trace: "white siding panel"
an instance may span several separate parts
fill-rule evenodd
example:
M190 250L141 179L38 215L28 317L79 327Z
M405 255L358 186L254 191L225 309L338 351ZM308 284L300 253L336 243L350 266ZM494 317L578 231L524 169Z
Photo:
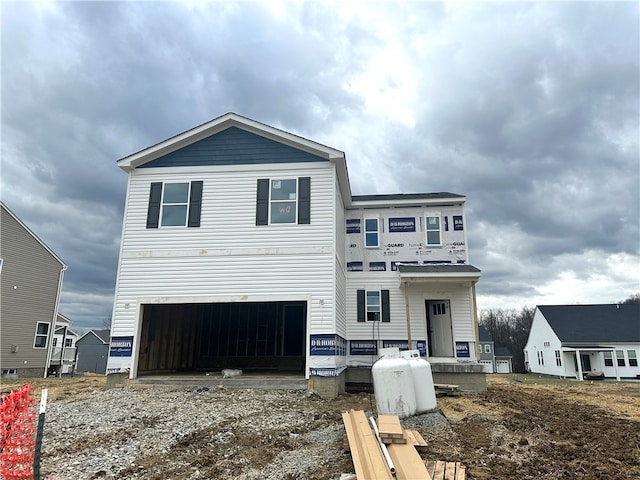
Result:
M178 297L193 298L216 297L237 298L241 301L252 301L252 297L261 299L285 300L287 296L298 298L307 297L312 298L310 330L316 333L333 332L333 317L330 313L334 307L332 299L332 269L326 267L333 263L333 255L302 257L279 255L267 256L241 257L143 258L124 258L120 265L119 288L116 300L114 336L135 334L135 323L138 298ZM325 302L321 309L317 307L321 298Z
M255 170L239 173L229 167L211 167L205 172L184 172L173 169L140 169L133 172L130 183L127 213L124 226L123 251L140 250L166 250L198 248L215 249L259 246L263 248L309 245L325 245L334 250L333 228L334 224L334 191L332 165L319 162L315 164L290 164L277 169L256 166ZM311 225L285 224L265 226L255 226L257 178L292 178L311 176ZM174 227L146 228L150 182L188 182L193 180L203 180L203 199L201 217L200 228Z
M346 273L343 266L336 257L335 274L335 292L336 304L335 315L336 333L347 339L346 296Z
M391 322L379 324L380 339L407 339L406 312L404 290L398 286L400 282L397 273L371 273L362 272L357 274L351 272L347 277L347 330L348 338L361 339L371 338L372 327L371 322L357 322L356 290L361 289L369 290L384 289L390 289L390 300ZM409 313L411 321L412 340L426 340L426 319L425 300L450 300L453 327L454 341L464 341L475 342L475 333L473 321L472 294L470 286L457 284L453 285L442 285L430 286L426 284L409 285Z

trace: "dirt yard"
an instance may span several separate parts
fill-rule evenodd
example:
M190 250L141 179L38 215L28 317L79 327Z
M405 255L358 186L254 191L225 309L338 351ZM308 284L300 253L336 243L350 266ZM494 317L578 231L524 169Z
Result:
M198 409L213 408L221 413L221 419L174 439L161 454L151 448L141 449L136 458L116 472L98 468L88 472L78 459L84 450L100 448L117 452L118 446L136 437L160 436L162 430L182 428L156 420L165 390L152 393L157 416L146 417L135 386L103 392L105 377L78 377L32 381L37 393L44 384L48 387L51 405L64 404L68 412L76 404L89 414L93 403L99 404L106 395L111 403L99 407L118 410L114 402L123 401L122 416L127 428L120 427L113 439L100 442L89 437L105 426L91 427L85 435L79 427L65 426L75 432L73 436L50 438L57 446L44 446L43 469L51 479L82 478L132 478L155 479L210 478L338 480L341 474L354 472L350 455L342 450L342 412L354 408L371 414L376 401L367 394L345 395L329 402L297 391L274 395L254 391L241 393L227 389L214 391ZM446 418L434 423L433 416L423 415L402 420L404 427L418 430L429 443L428 449L420 454L427 460L457 461L467 465L468 480L481 479L599 479L634 480L640 478L640 383L581 382L545 380L532 375L490 375L488 392L481 394L438 398L439 407ZM183 398L204 402L192 392L180 392ZM185 406L176 405L175 391L169 401L175 413ZM61 459L69 450L75 454L67 460ZM234 408L246 409L233 415Z

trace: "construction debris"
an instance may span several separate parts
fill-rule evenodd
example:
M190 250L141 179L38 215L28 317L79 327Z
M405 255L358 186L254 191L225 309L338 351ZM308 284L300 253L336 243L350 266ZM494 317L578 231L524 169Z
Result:
M449 396L456 396L462 394L459 390L459 385L443 384L434 384L434 388L435 390L436 396L440 396L444 395Z
M466 480L466 467L459 462L429 461L426 464L431 480Z
M366 418L363 411L350 410L342 415L349 449L352 457L357 478L361 480L396 479L400 480L431 479L424 462L411 441L406 441L409 437L400 425L398 416L390 415L379 415L377 423L378 435L392 442L401 440L405 443L391 443L387 446L378 442L374 431L366 422ZM384 456L387 449L390 460Z

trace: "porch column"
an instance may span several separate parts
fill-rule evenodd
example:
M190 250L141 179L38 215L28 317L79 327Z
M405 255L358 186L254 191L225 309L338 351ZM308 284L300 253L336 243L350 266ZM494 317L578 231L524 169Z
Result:
M614 369L617 382L618 381L620 381L617 358L615 349L612 349L612 354Z
M408 345L408 349L411 350L413 349L412 344L411 323L410 316L409 298L408 293L408 282L404 282L404 291L405 301L406 317L407 327Z
M576 355L578 371L578 379L579 381L583 381L583 374L581 362L580 350L576 350Z

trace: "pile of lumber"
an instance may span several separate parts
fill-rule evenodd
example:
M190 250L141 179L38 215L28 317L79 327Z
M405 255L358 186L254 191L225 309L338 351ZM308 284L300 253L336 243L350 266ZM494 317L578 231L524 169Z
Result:
M379 415L377 421L371 417L368 421L363 411L353 409L342 415L346 433L344 447L350 451L358 480L462 480L466 480L466 468L459 463L451 462L424 462L417 450L428 446L418 431L402 429L398 415Z
M442 384L434 384L434 387L436 396L440 396L444 395L449 396L455 396L460 395L459 387L458 385Z

